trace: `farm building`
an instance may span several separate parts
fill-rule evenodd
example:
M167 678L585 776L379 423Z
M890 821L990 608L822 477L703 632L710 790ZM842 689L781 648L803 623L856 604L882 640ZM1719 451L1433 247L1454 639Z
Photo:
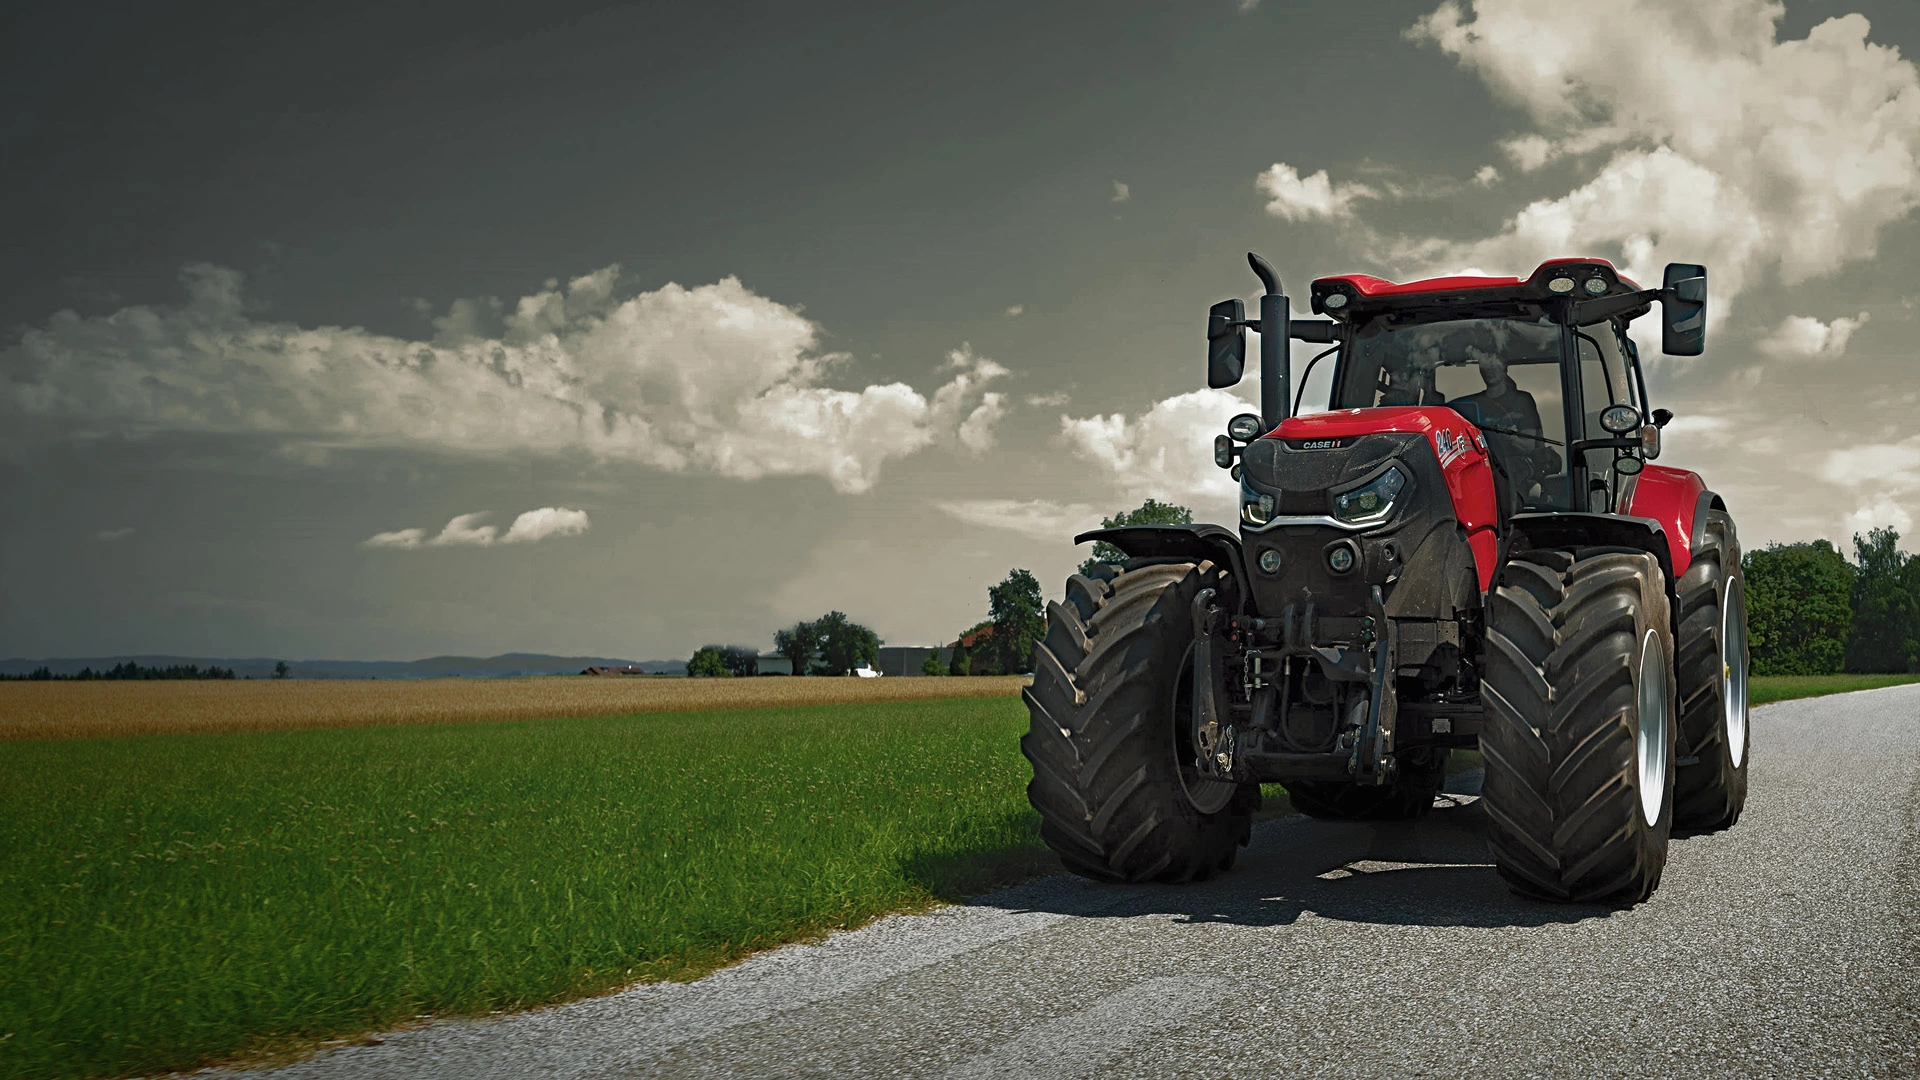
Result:
M943 647L880 647L876 661L870 665L872 670L883 676L902 677L916 677L924 675L923 666L928 654L937 654L944 669L951 659L951 649ZM763 675L789 675L793 673L791 662L779 653L768 652L758 655L758 674Z
M871 666L885 676L902 677L916 677L925 675L923 668L927 657L931 654L937 656L943 672L951 661L951 649L943 647L881 647L878 651L878 658Z

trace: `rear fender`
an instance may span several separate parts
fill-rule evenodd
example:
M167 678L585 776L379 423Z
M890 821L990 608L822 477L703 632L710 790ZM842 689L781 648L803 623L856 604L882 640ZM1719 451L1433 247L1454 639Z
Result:
M1683 569L1675 569L1675 550L1685 554L1686 545L1672 545L1663 523L1652 518L1613 514L1553 512L1515 514L1510 524L1519 538L1508 546L1510 551L1525 547L1576 547L1591 546L1636 548L1654 554L1666 576L1668 592L1672 592Z
M1235 592L1244 595L1246 591L1242 584L1247 578L1239 538L1235 533L1218 525L1202 524L1198 525L1160 525L1128 526L1095 530L1076 535L1075 544L1104 540L1132 558L1187 558L1195 561L1210 560L1229 569L1236 583Z

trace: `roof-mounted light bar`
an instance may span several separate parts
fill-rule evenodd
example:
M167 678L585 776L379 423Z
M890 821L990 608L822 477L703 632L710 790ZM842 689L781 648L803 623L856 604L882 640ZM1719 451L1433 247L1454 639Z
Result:
M1636 284L1620 275L1610 262L1601 258L1554 259L1543 263L1527 278L1468 275L1456 275L1399 283L1367 275L1343 275L1315 280L1310 287L1311 311L1349 322L1383 312L1433 306L1534 302L1565 298L1585 300L1640 291Z

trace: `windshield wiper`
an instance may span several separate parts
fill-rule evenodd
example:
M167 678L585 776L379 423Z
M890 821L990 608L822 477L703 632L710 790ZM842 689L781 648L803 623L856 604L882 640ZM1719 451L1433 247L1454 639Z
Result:
M1475 424L1481 431L1519 437L1533 440L1551 446L1562 446L1562 442L1531 433L1481 424Z

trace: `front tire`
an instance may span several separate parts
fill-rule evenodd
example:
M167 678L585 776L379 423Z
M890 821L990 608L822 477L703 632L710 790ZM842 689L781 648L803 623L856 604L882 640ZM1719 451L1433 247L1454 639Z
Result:
M1747 681L1749 659L1741 556L1733 521L1725 512L1709 511L1703 540L1678 588L1677 678L1681 728L1695 762L1677 769L1675 827L1711 831L1734 825L1746 802L1751 736L1748 720Z
M1085 877L1120 882L1200 880L1231 866L1238 848L1250 839L1252 811L1259 807L1259 785L1226 783L1202 777L1194 767L1190 733L1193 629L1190 604L1203 587L1230 588L1226 575L1206 560L1197 564L1130 562L1124 569L1110 566L1069 578L1065 603L1049 603L1048 633L1037 648L1034 683L1024 692L1032 724L1020 744L1034 771L1027 794L1041 817L1041 837L1070 870Z
M1677 728L1669 610L1661 568L1652 556L1636 550L1524 551L1507 564L1489 606L1483 681L1486 721L1481 740L1486 769L1482 798L1488 814L1490 847L1499 872L1517 893L1552 901L1637 903L1654 892L1664 867L1673 817L1674 749Z

